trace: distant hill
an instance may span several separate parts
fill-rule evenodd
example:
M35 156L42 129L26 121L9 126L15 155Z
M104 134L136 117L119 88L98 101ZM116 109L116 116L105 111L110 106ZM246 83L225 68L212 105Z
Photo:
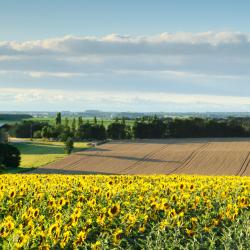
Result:
M3 121L19 121L24 119L28 119L32 118L32 116L28 114L0 114L0 122Z
M157 117L182 117L187 118L187 117L210 118L218 118L239 117L250 117L250 112L128 112L105 111L97 110L86 110L84 111L75 112L67 111L60 111L63 117L74 117L81 116L85 118L91 118L95 117L103 119L109 119L120 118L124 117L128 120L138 118L145 116L152 116L157 115ZM8 112L0 112L0 120L15 121L32 118L33 117L55 117L58 111L49 112L51 111L25 111L21 112L16 111Z

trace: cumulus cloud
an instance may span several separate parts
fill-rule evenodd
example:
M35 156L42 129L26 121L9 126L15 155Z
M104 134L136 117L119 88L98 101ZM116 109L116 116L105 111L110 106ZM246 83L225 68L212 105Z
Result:
M4 41L0 42L0 52L4 55L17 54L30 55L49 54L54 53L62 55L67 54L77 56L97 54L119 55L122 54L164 54L194 54L227 53L239 53L244 54L245 51L250 49L250 35L242 33L228 32L205 32L203 33L163 33L159 35L151 36L123 36L115 34L102 37L86 37L67 36L60 38L32 41L21 42L11 41Z
M84 37L68 36L60 38L21 42L11 41L0 41L0 68L3 70L50 71L63 72L63 71L100 73L113 70L127 70L131 69L144 70L172 70L187 71L203 73L226 74L230 72L232 74L247 74L249 71L250 59L248 55L250 54L250 34L231 32L206 32L204 33L165 33L153 36L132 36L110 35L102 37Z

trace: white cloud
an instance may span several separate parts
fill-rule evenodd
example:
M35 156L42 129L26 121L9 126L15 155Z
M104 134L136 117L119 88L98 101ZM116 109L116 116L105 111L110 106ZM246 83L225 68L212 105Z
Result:
M46 71L72 73L101 72L113 70L127 70L131 69L144 70L164 70L187 71L198 73L227 74L245 74L249 72L250 60L249 56L250 50L250 34L231 32L205 32L203 33L165 33L153 36L123 36L114 34L102 37L82 37L68 36L60 38L21 42L11 41L0 41L0 68L3 70L19 70L48 72Z
M71 36L33 41L18 42L14 41L0 41L0 93L2 98L9 94L3 91L7 87L21 89L27 89L12 99L16 106L18 101L43 103L50 102L57 96L59 101L65 99L64 104L71 103L72 98L80 103L95 104L97 95L99 105L102 109L101 103L114 102L117 108L119 103L125 107L150 103L158 104L157 109L166 105L184 105L188 103L194 107L205 105L218 108L223 106L234 107L241 105L249 105L247 96L250 96L250 34L235 32L205 32L201 33L164 33L152 36L134 36L113 34L101 37L94 37L85 36L81 37ZM57 95L48 91L44 95L42 90L55 89L66 91ZM67 93L68 89L78 89L69 99ZM39 93L26 91L30 89L39 89ZM125 98L121 92L128 93ZM109 95L113 91L117 92L113 95ZM235 96L235 98L226 96Z
M23 54L31 55L56 53L61 54L73 54L76 56L80 56L88 54L126 54L130 53L135 54L159 54L165 53L176 54L183 54L204 53L206 54L212 52L216 53L222 49L229 53L231 48L231 53L236 51L239 53L243 53L242 48L250 46L250 35L248 34L236 32L205 32L203 33L164 33L153 36L124 36L113 34L102 37L93 37L87 36L83 37L71 36L67 36L60 38L21 42L11 41L4 41L0 42L0 50L2 55ZM188 48L192 50L182 50Z
M23 73L35 78L48 77L57 77L66 78L79 76L83 76L87 75L83 73L78 73L62 72L43 72L32 71L28 72L23 72Z
M16 107L14 110L22 109L25 107L29 110L36 109L41 110L45 110L44 106L40 105L45 101L48 105L48 110L53 110L57 109L61 110L65 110L65 104L69 107L73 107L73 110L78 111L90 108L98 108L103 107L107 110L116 110L117 106L121 110L125 111L129 110L138 111L178 111L178 107L181 107L183 111L193 111L194 107L196 107L196 111L244 111L248 111L250 106L250 98L235 96L221 96L199 95L188 95L165 93L156 93L125 92L123 93L112 91L114 92L94 91L66 91L54 89L53 90L35 89L23 90L25 89L2 88L0 94L0 106L3 111L7 109L2 105L5 103L11 103ZM155 110L156 107L166 107L163 109Z

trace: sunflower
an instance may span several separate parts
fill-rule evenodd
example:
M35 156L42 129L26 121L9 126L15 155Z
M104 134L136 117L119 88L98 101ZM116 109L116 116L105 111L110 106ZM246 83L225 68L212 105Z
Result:
M196 188L195 187L194 184L191 184L189 188L191 192L192 191Z
M113 234L113 240L115 245L118 245L122 237L122 235L123 231L120 229L116 229L114 233Z
M109 199L111 195L112 194L108 191L106 194L106 198Z
M0 200L1 202L4 196L4 193L0 191Z
M185 188L185 184L183 182L179 184L181 185L179 186L180 190L183 190Z
M61 230L59 224L57 223L52 224L49 228L48 233L51 238L54 239L54 243L57 241L60 235Z
M58 203L60 203L58 204L62 207L65 205L66 201L64 197L61 197Z
M50 207L53 207L54 203L55 203L54 198L50 197L47 204L49 208Z
M75 241L74 242L74 246L79 246L83 245L84 242L87 236L87 232L85 231L81 231L76 237Z
M118 204L114 204L109 210L108 212L110 216L116 216L120 211L120 205Z
M44 246L39 246L39 248L37 249L42 250L50 250L50 249L49 245L42 245Z
M60 222L62 217L62 214L61 213L57 213L55 216L55 220L58 222Z
M65 231L67 232L64 232L62 240L60 242L60 246L63 250L64 249L68 242L70 238L71 234L71 232L69 231Z
M79 195L78 201L80 202L84 202L85 200L85 198L82 194L80 197Z
M177 215L175 209L171 209L168 213L168 216L172 218L175 218Z
M6 238L8 236L9 232L3 223L1 226L0 224L0 238Z
M158 206L157 202L154 201L150 204L151 208L151 209L156 210L157 210Z
M9 194L9 198L14 198L16 196L16 192L13 188L12 190L10 190Z
M96 199L94 198L93 200L92 198L89 202L88 200L88 205L92 208L96 206Z
M243 196L244 197L239 197L238 200L238 206L241 208L247 207L248 205L248 198Z
M192 217L190 220L193 228L194 227L197 225L198 222L198 219L196 217Z
M139 231L140 233L144 233L146 229L146 227L147 226L143 225L139 227Z
M193 237L195 233L192 229L190 229L186 228L186 232L189 237Z
M212 222L214 226L218 226L220 222L220 220L218 219L213 219Z
M166 228L169 224L167 220L165 219L161 221L159 225L160 229L162 229L162 230Z
M101 250L101 242L100 241L96 241L96 242L91 244L91 249L94 250Z
M97 217L96 222L101 225L104 225L105 219L106 218L105 214L102 213Z
M204 232L209 233L211 230L211 228L207 226L206 226L203 228Z
M19 234L18 239L15 245L16 248L19 249L23 248L28 241L29 240L29 236L27 235L23 235L23 233L20 233L20 236Z
M233 222L236 218L238 214L239 213L234 213L231 218L231 219Z
M41 245L44 240L45 240L46 236L46 234L42 231L40 231L36 233L36 240L38 243L38 245Z
M33 217L36 218L39 216L39 209L37 208L33 210Z
M172 195L171 199L174 203L175 202L177 201L177 197L175 193L174 195Z
M5 222L5 225L8 231L12 231L14 229L15 225L13 221L11 220L9 220Z

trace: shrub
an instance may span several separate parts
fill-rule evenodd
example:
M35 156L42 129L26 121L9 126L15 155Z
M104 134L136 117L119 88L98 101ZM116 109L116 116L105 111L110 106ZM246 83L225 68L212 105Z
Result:
M19 166L20 164L21 157L20 156L20 152L15 146L8 144L4 144L0 143L0 166L15 168Z

